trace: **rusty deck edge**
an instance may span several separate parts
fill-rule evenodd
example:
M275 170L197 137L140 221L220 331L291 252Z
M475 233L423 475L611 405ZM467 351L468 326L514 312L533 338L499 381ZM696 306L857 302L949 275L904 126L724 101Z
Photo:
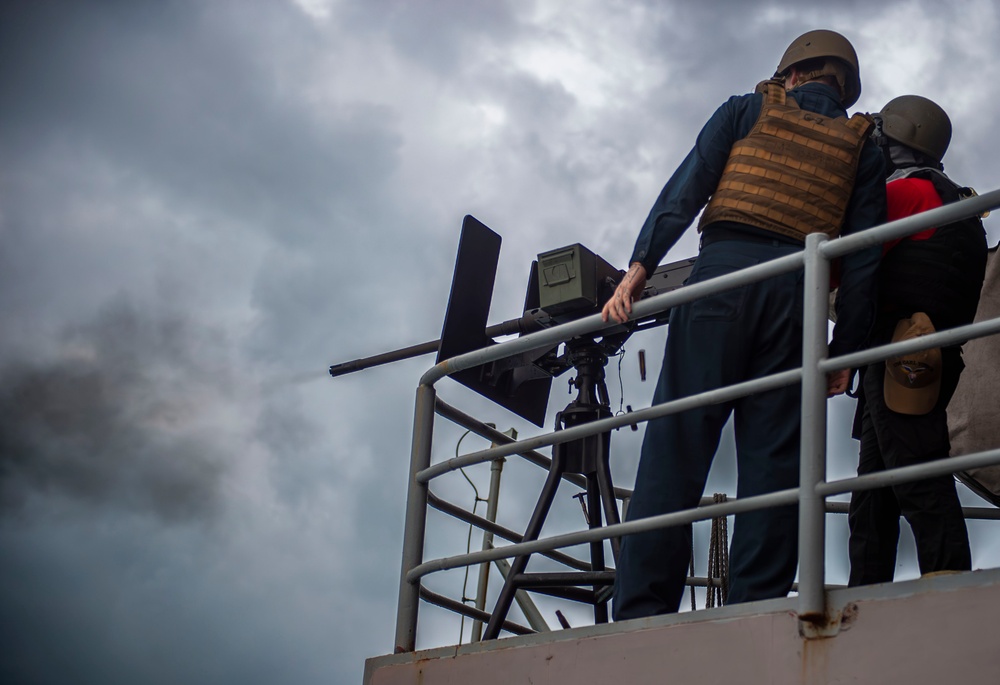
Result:
M773 614L796 614L798 600L794 597L748 603L717 608L598 625L594 625L523 636L515 636L465 645L437 647L408 653L384 655L368 658L365 663L363 683L367 685L375 672L379 668L496 651L609 635L643 631L674 625L728 621L746 617ZM828 606L831 613L839 612L852 603L860 602L897 599L925 593L949 592L970 588L1000 585L1000 569L987 569L963 573L921 578L856 588L844 588L828 591Z

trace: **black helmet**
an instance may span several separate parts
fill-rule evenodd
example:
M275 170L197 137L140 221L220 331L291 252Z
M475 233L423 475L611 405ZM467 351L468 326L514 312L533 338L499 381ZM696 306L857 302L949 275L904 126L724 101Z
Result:
M822 75L830 75L837 78L841 91L841 103L846 108L857 102L861 92L860 70L856 53L851 43L839 33L829 30L813 30L801 35L790 44L783 55L775 73L775 77L784 77L791 67L802 61L823 58L827 58L824 67L817 71L811 73L811 77ZM840 61L839 65L832 60Z
M948 115L939 105L927 98L916 95L905 95L893 99L884 106L880 113L882 120L882 130L888 138L928 155L936 161L941 161L949 145L952 133L952 126Z

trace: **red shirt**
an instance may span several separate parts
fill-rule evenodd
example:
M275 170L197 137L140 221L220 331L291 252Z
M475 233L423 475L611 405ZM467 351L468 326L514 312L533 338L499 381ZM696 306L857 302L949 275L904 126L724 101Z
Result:
M887 203L887 221L892 221L942 206L942 201L930 180L915 178L903 178L888 183L886 187ZM927 240L933 235L937 228L930 228L911 236L906 239L919 240ZM896 239L883 245L883 255L886 253L903 239Z
M887 212L887 222L905 218L912 215L942 206L942 201L930 180L917 178L903 178L889 182L886 186ZM932 227L906 238L898 238L883 244L882 254L883 256L893 247L903 240L926 240L934 235L936 228ZM835 260L831 265L831 289L840 285L840 264Z

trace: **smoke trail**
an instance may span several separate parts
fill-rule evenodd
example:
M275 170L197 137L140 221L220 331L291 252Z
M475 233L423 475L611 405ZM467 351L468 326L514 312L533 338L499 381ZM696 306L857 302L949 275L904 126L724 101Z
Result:
M261 381L260 386L262 392L274 392L288 387L301 385L330 378L329 373L327 369L319 369L321 370L296 372L268 377Z
M0 365L0 514L9 515L33 496L63 496L89 505L120 507L152 513L172 522L210 515L216 507L219 481L224 469L224 419L238 399L236 375L221 336L178 317L152 318L121 302L105 310L94 322L68 330L54 352L43 358L7 360Z

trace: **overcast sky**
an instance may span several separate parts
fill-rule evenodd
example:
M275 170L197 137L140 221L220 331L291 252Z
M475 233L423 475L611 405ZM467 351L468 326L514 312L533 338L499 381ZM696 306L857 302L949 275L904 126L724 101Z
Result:
M864 91L856 108L873 112L894 96L913 93L932 98L947 109L956 129L945 167L955 180L985 191L1000 188L995 113L1000 94L1000 14L991 0L872 2L723 2L383 0L7 0L0 7L0 425L0 677L17 683L358 683L365 658L392 651L414 389L431 356L333 379L325 373L331 364L436 339L440 333L462 217L471 213L504 237L490 323L519 316L529 264L536 254L579 241L622 268L651 203L709 115L727 98L770 76L788 42L806 30L831 27L850 37L859 53ZM612 404L649 405L653 383L638 383L634 352L646 348L655 378L665 328L629 340L620 380L617 359L608 366ZM521 528L541 484L540 472L509 463L501 520ZM523 436L539 430L448 380L439 384L443 399ZM615 483L631 487L640 435L625 430L612 439ZM426 607L421 614L421 647L458 641L458 620ZM432 515L428 554L464 552L466 530ZM562 492L550 533L583 526L572 492ZM857 445L838 438L830 477L850 476ZM435 434L438 460L453 455L462 433L443 424ZM974 566L999 565L973 523ZM471 507L473 489L458 476L438 488ZM852 402L838 399L831 410L832 430L846 432ZM562 376L554 382L549 418L571 399ZM429 579L435 590L461 592L461 573ZM695 255L693 230L666 258L670 261ZM832 559L830 581L845 582L846 563ZM1000 236L1000 219L986 220L992 246ZM471 471L483 494L489 471ZM710 486L726 489L724 463ZM484 447L469 437L459 451Z

